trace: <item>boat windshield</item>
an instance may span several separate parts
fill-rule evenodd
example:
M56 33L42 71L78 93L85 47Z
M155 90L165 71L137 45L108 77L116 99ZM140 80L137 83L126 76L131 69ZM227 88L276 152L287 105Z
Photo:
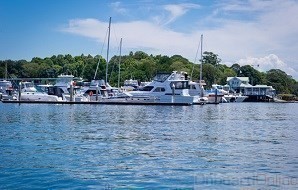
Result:
M26 83L22 83L22 88L30 88L34 87L34 84L30 82L24 82Z
M163 82L172 74L164 73L159 73L161 74L157 74L154 78L153 80L159 82Z
M92 80L90 84L90 86L94 87L99 86L104 86L105 84L104 80Z
M7 87L12 87L12 85L10 81L0 81L0 87L9 88Z
M136 80L129 79L131 80L125 80L124 82L124 86L132 86L135 87L133 86L138 86L138 81Z
M67 84L71 82L72 80L72 78L58 78L56 84Z

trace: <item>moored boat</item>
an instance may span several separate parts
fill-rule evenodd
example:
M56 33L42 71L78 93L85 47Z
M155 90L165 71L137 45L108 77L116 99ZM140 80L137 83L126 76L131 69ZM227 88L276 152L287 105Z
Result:
M187 73L183 72L180 72L174 71L171 73L160 73L155 76L152 82L151 82L139 90L137 91L133 91L127 92L128 95L132 97L153 97L161 102L184 103L188 103L192 104L200 101L200 96L198 95L191 96L189 93L189 82Z
M20 82L20 90L18 98L18 100L35 101L62 101L62 99L55 95L49 95L49 94L45 92L41 92L37 90L33 83L34 82Z
M14 91L11 81L3 80L1 80L0 83L0 100L12 100L16 98L13 95Z

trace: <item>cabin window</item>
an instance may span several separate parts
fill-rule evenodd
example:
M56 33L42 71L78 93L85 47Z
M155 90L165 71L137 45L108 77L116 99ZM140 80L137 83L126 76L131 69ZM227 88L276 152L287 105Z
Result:
M158 87L156 88L155 88L154 92L164 92L165 90L166 89L162 87Z
M150 91L155 87L153 86L146 86L140 90L144 91Z
M171 82L170 85L171 89L174 83L175 86L175 89L188 89L188 81L179 81L175 82Z

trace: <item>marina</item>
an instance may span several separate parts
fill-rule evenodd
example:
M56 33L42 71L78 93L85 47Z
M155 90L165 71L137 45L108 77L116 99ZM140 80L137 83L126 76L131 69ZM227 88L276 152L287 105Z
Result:
M54 189L85 190L139 190L143 189L164 190L261 190L298 189L298 103L298 75L296 62L298 49L296 37L298 33L296 19L298 8L298 0L276 1L242 1L238 0L218 1L127 1L84 1L80 0L72 1L29 0L25 1L4 1L0 3L2 28L0 38L0 190Z

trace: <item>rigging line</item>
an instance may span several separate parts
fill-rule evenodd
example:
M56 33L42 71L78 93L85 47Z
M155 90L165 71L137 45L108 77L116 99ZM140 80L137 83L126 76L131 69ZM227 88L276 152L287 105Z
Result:
M102 54L103 50L106 40L108 34L108 30L107 29L106 33L103 45L102 46L100 55L101 55L102 58ZM94 81L96 78L96 77L98 69L101 59L99 58L96 69L94 77Z
M193 72L194 70L194 66L197 60L198 53L201 45L201 39L200 42L198 45L195 58L193 64L191 75L191 81L192 79Z

